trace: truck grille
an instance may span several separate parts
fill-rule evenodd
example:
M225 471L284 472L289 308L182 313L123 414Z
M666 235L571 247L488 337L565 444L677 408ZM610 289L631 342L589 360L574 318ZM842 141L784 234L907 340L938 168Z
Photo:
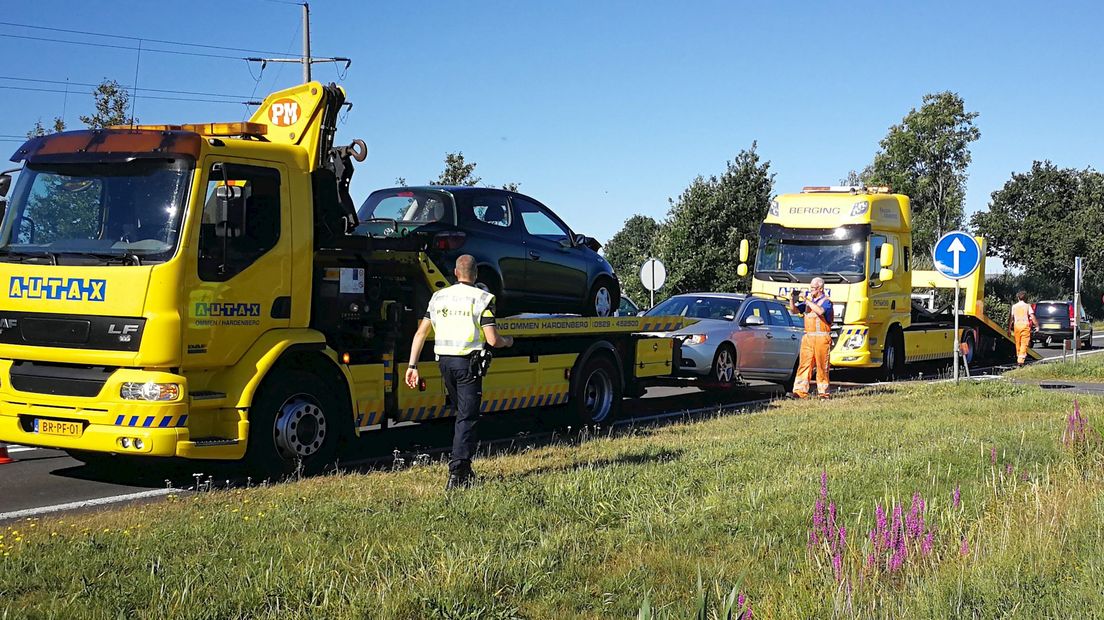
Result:
M10 370L11 386L16 390L23 392L55 395L89 397L97 396L110 376L116 369L112 367L68 365L21 361L13 363Z

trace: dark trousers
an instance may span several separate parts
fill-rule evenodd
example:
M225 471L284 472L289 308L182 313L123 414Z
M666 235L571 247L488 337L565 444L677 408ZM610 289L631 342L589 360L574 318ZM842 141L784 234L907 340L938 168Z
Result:
M440 356L439 364L449 404L454 411L455 421L452 451L449 467L450 473L465 475L471 473L471 460L478 442L477 427L482 397L482 377L477 376L472 371L470 357L452 356Z

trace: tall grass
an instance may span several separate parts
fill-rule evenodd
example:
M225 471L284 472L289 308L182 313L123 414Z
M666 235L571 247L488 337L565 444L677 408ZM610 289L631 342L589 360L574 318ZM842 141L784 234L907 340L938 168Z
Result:
M632 618L668 618L725 617L725 611L753 609L755 618L832 617L1085 617L1104 605L1104 484L1100 460L1063 442L1074 403L1064 395L998 382L898 387L880 394L844 396L828 402L783 402L757 413L594 438L577 445L554 445L476 462L485 482L470 491L445 493L443 465L419 465L405 471L333 475L289 484L175 497L164 503L95 514L24 521L0 529L0 618ZM846 528L845 544L810 543L823 472L835 528ZM880 506L890 528L895 507L900 507L908 557L890 571L893 551L878 547ZM1079 414L1091 427L1104 399L1082 398Z
M1081 382L1097 383L1104 382L1104 354L1095 353L1090 355L1081 355L1076 362L1071 358L1061 361L1031 364L1007 373L1009 377L1016 379L1037 380L1063 380Z

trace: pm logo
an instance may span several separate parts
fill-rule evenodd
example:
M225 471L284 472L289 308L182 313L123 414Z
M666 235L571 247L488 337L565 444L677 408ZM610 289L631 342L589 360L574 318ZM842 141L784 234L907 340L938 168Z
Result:
M9 299L38 299L72 301L86 301L101 302L105 301L106 280L99 279L49 277L34 277L12 276L9 285Z
M269 112L269 121L276 126L285 127L295 124L298 120L300 115L300 105L293 99L284 98L276 101L271 105Z

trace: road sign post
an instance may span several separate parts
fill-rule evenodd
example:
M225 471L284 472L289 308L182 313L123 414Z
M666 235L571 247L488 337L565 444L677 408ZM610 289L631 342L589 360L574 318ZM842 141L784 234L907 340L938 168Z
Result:
M649 309L654 306L654 293L664 285L666 278L666 272L664 264L658 259L654 258L648 258L641 267L640 278L643 285L650 293L650 302Z
M1080 338L1079 327L1082 314L1080 300L1080 288L1082 277L1083 261L1082 257L1075 257L1074 284L1074 296L1073 303L1074 307L1073 312L1074 317L1071 321L1073 324L1073 358L1075 362L1078 361L1078 354L1080 343Z
M980 245L975 238L962 231L952 231L942 235L933 248L933 259L936 270L946 277L955 281L954 320L953 355L954 364L953 376L957 383L959 377L959 325L960 303L960 280L971 275L979 266L982 258Z

